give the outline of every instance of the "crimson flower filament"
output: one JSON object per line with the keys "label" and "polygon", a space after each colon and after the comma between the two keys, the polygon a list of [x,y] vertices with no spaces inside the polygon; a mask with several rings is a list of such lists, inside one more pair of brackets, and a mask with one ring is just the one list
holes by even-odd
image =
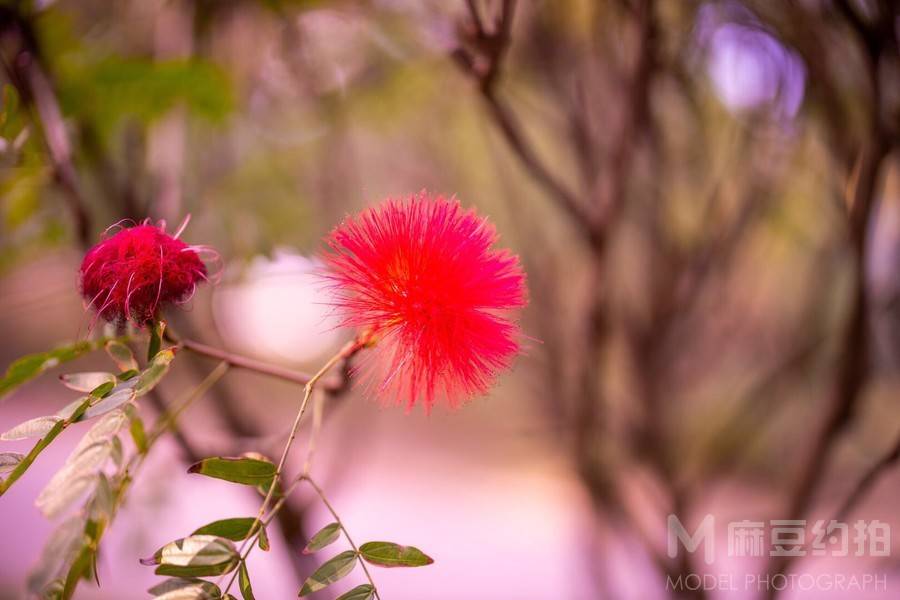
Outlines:
{"label": "crimson flower filament", "polygon": [[128,320],[142,326],[153,321],[162,307],[187,301],[193,294],[198,284],[207,280],[207,269],[198,252],[207,248],[189,246],[175,237],[168,235],[161,226],[155,226],[146,221],[139,225],[120,229],[91,248],[84,257],[80,271],[81,291],[89,307],[96,311],[98,316],[110,322],[123,323]]}
{"label": "crimson flower filament", "polygon": [[376,340],[375,357],[365,370],[379,397],[389,402],[405,403],[409,410],[421,400],[428,411],[438,399],[445,399],[452,408],[488,390],[501,370],[508,368],[520,349],[520,328],[511,314],[526,303],[525,277],[517,257],[508,251],[493,249],[498,237],[492,225],[472,210],[463,209],[457,201],[439,196],[432,198],[424,192],[403,200],[391,200],[343,221],[329,236],[327,244],[331,251],[324,256],[335,296],[334,305],[344,325],[365,330]]}

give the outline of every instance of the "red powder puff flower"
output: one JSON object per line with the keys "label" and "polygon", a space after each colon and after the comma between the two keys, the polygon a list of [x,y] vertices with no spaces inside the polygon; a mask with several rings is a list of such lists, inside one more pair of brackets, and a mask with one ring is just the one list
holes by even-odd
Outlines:
{"label": "red powder puff flower", "polygon": [[165,222],[156,227],[147,220],[137,226],[119,229],[116,233],[111,234],[118,224],[107,230],[102,241],[89,250],[85,256],[80,269],[80,287],[89,308],[94,308],[98,316],[111,322],[122,323],[129,319],[138,325],[146,325],[154,320],[163,306],[187,301],[193,294],[198,283],[207,280],[207,269],[200,257],[200,252],[210,250],[199,246],[189,246],[177,238],[186,226],[187,220],[173,237],[164,232]]}
{"label": "red powder puff flower", "polygon": [[376,355],[368,375],[380,380],[376,391],[385,401],[405,402],[409,411],[420,398],[428,411],[438,397],[447,400],[454,409],[473,396],[486,392],[502,369],[507,368],[519,350],[520,328],[509,316],[510,311],[525,305],[525,277],[517,256],[508,251],[491,249],[497,239],[495,228],[473,210],[464,210],[455,199],[431,198],[424,192],[404,200],[390,200],[353,218],[348,217],[331,234],[326,242],[331,251],[324,256],[335,296],[334,303],[344,325],[362,328],[376,343]]}

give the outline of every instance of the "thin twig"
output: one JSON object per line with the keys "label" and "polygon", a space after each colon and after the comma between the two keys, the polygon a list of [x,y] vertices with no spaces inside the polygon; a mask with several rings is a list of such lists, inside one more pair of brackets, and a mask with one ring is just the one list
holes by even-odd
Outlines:
{"label": "thin twig", "polygon": [[[477,81],[481,95],[489,112],[510,148],[525,168],[526,172],[571,217],[571,221],[588,240],[592,239],[595,234],[592,215],[580,201],[577,194],[573,192],[555,176],[531,148],[516,117],[496,94],[496,87],[501,69],[501,62],[511,44],[511,31],[515,10],[515,1],[505,0],[496,32],[484,32],[476,45],[478,50],[489,62],[484,70],[478,69],[476,58],[460,47],[452,55],[460,69]],[[480,22],[480,15],[472,3],[467,3],[472,21],[476,23]]]}
{"label": "thin twig", "polygon": [[[359,556],[360,552],[350,535],[342,520],[324,494],[322,490],[307,474],[302,477],[315,491],[323,503],[339,526],[353,551]],[[381,600],[377,588],[364,560],[360,558],[359,562],[373,590],[376,600]]]}
{"label": "thin twig", "polygon": [[[256,535],[248,537],[239,548],[239,554],[244,562],[252,550],[254,541],[259,534],[258,528],[270,505],[288,457],[289,452],[297,435],[298,430],[316,383],[336,365],[350,356],[360,349],[363,345],[356,339],[349,342],[336,354],[332,357],[313,375],[308,378],[304,386],[303,398],[278,464],[270,486],[250,531],[256,531]],[[237,570],[232,576],[223,593],[227,594],[237,577]],[[264,365],[267,369],[270,365]]]}
{"label": "thin twig", "polygon": [[[186,338],[182,339],[175,336],[171,327],[166,329],[166,336],[168,340],[201,357],[217,358],[236,368],[241,368],[304,385],[309,381],[309,375],[290,370],[238,355],[204,344]],[[281,529],[286,539],[298,542],[306,539],[302,524],[303,523],[302,512],[295,510],[293,506],[287,505],[276,511]],[[335,381],[331,381],[316,387],[327,393],[330,398],[337,398],[347,389],[350,378],[349,365],[351,356],[347,355],[340,366],[340,377]],[[202,458],[195,453],[186,439],[179,440],[175,429],[176,439],[188,455],[195,457],[189,462],[197,462]],[[235,419],[226,412],[224,416],[230,428],[234,430]],[[228,403],[223,403],[220,407],[225,407]]]}
{"label": "thin twig", "polygon": [[320,393],[313,401],[313,418],[311,431],[310,431],[306,457],[304,464],[302,473],[307,476],[310,471],[312,462],[317,448],[317,443],[322,423],[325,395]]}
{"label": "thin twig", "polygon": [[[313,376],[305,373],[233,353],[189,339],[181,339],[173,337],[166,331],[167,339],[193,353],[226,362],[233,367],[252,371],[301,385],[305,385],[310,382]],[[326,390],[332,388],[334,384],[322,386]]]}

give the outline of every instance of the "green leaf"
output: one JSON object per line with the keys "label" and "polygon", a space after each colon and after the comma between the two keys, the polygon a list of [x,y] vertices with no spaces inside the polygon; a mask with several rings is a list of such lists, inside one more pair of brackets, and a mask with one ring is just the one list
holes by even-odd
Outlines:
{"label": "green leaf", "polygon": [[77,400],[66,407],[56,415],[38,417],[22,423],[0,435],[0,441],[10,441],[45,436],[58,424],[63,422],[67,423],[96,417],[106,413],[131,400],[135,393],[126,383],[116,387],[110,382],[105,382],[95,388],[88,397]]}
{"label": "green leaf", "polygon": [[114,514],[117,500],[116,495],[109,480],[102,471],[98,475],[98,480],[97,485],[87,506],[87,512],[90,516],[91,520],[96,521],[109,522],[112,518]]}
{"label": "green leaf", "polygon": [[266,482],[257,486],[257,490],[261,497],[265,498],[268,494],[269,489],[273,486],[275,488],[273,492],[272,499],[277,500],[282,497],[282,490],[277,481],[271,480],[268,482]]}
{"label": "green leaf", "polygon": [[12,472],[25,457],[25,455],[17,452],[0,452],[0,476],[2,476]]}
{"label": "green leaf", "polygon": [[162,547],[149,559],[141,559],[141,563],[148,566],[157,564],[156,574],[180,577],[198,577],[218,575],[229,572],[237,566],[239,559],[237,550],[231,541],[211,535],[194,535],[179,539]]}
{"label": "green leaf", "polygon": [[117,468],[121,468],[123,466],[124,454],[124,450],[120,438],[117,436],[111,439],[112,448],[111,457],[114,463]]}
{"label": "green leaf", "polygon": [[128,419],[122,410],[109,413],[96,421],[69,456],[61,469],[57,471],[37,497],[35,504],[47,518],[52,518],[59,514],[88,490],[97,484],[100,471],[106,463],[116,453],[116,436]]}
{"label": "green leaf", "polygon": [[101,383],[94,388],[89,391],[90,395],[96,398],[105,398],[110,395],[113,390],[116,386],[117,381],[114,377],[112,380]]}
{"label": "green leaf", "polygon": [[80,441],[73,452],[73,455],[83,451],[88,448],[102,442],[108,442],[111,438],[119,433],[124,427],[128,420],[127,416],[123,410],[117,410],[109,412],[96,421]]}
{"label": "green leaf", "polygon": [[166,565],[161,565],[156,568],[154,572],[157,575],[176,577],[207,577],[216,576],[231,572],[237,565],[237,560],[216,565],[190,565],[186,566]]}
{"label": "green leaf", "polygon": [[100,347],[111,338],[103,338],[96,341],[84,341],[62,346],[50,351],[28,355],[19,359],[10,365],[0,381],[0,398],[17,387],[49,369],[79,357]]}
{"label": "green leaf", "polygon": [[188,578],[178,578],[174,579],[169,579],[149,589],[148,593],[152,594],[157,600],[219,600],[223,597],[221,591],[215,584],[200,579]]}
{"label": "green leaf", "polygon": [[106,342],[105,348],[107,353],[118,367],[121,372],[126,372],[140,369],[138,364],[130,348],[125,344],[116,340]]}
{"label": "green leaf", "polygon": [[85,524],[85,534],[90,541],[99,541],[102,535],[104,528],[104,524],[92,519],[88,519]]}
{"label": "green leaf", "polygon": [[303,554],[310,554],[319,550],[327,546],[335,541],[339,538],[341,530],[339,523],[334,522],[325,526],[316,533],[312,537],[307,545],[303,550]]}
{"label": "green leaf", "polygon": [[72,114],[96,124],[106,136],[111,135],[117,125],[128,119],[147,124],[167,114],[174,106],[183,105],[191,113],[213,122],[221,121],[233,108],[233,93],[227,73],[210,62],[197,59],[187,60],[165,60],[130,57],[105,57],[97,61],[79,61],[61,74],[59,83],[62,108],[65,114]]}
{"label": "green leaf", "polygon": [[18,425],[0,435],[0,440],[5,441],[12,441],[45,436],[58,424],[64,422],[64,418],[54,415],[34,418]]}
{"label": "green leaf", "polygon": [[361,557],[371,564],[384,567],[414,567],[430,565],[435,561],[414,546],[404,546],[390,542],[375,541],[363,544],[359,549]]}
{"label": "green leaf", "polygon": [[48,537],[37,564],[31,569],[27,579],[27,588],[32,595],[44,597],[40,592],[50,587],[57,590],[56,598],[62,592],[64,585],[64,579],[59,576],[60,566],[72,564],[84,545],[84,535],[85,523],[84,516],[79,514],[69,517],[53,530]]}
{"label": "green leaf", "polygon": [[90,406],[85,412],[83,416],[83,420],[91,419],[108,413],[133,400],[136,395],[136,390],[126,383],[121,385],[113,392],[109,394],[101,400]]}
{"label": "green leaf", "polygon": [[136,369],[124,371],[117,375],[117,379],[120,381],[127,381],[138,375],[139,375],[140,371]]}
{"label": "green leaf", "polygon": [[135,387],[137,395],[144,395],[155,387],[167,372],[170,364],[174,358],[175,352],[172,348],[157,352],[147,369],[144,370],[137,379]]}
{"label": "green leaf", "polygon": [[368,584],[363,584],[352,589],[338,597],[337,600],[369,600],[374,597],[374,593],[375,591],[372,585]]}
{"label": "green leaf", "polygon": [[79,579],[90,577],[90,574],[93,562],[93,552],[89,546],[84,546],[71,566],[66,577],[61,597],[62,600],[68,600],[72,598],[78,583]]}
{"label": "green leaf", "polygon": [[216,457],[205,459],[193,465],[188,469],[188,473],[195,473],[236,483],[256,486],[260,485],[267,486],[273,481],[276,471],[276,467],[271,461],[244,457]]}
{"label": "green leaf", "polygon": [[129,430],[137,451],[141,454],[145,454],[148,450],[148,443],[144,426],[142,420],[133,409],[130,413],[130,425]]}
{"label": "green leaf", "polygon": [[5,480],[0,483],[0,495],[6,492],[12,485],[30,466],[41,452],[72,422],[80,417],[87,408],[92,398],[89,396],[75,409],[69,419],[57,422],[49,432],[42,438],[38,442],[13,470]]}
{"label": "green leaf", "polygon": [[255,600],[245,562],[241,562],[239,569],[239,585],[242,596],[244,600]]}
{"label": "green leaf", "polygon": [[299,593],[300,597],[306,596],[312,593],[322,589],[344,577],[352,571],[357,562],[357,555],[353,550],[348,550],[337,555],[320,566],[304,583]]}
{"label": "green leaf", "polygon": [[264,527],[259,531],[258,544],[259,548],[264,551],[269,551],[270,547],[269,541],[265,527]]}
{"label": "green leaf", "polygon": [[58,478],[60,471],[42,491],[35,502],[38,509],[49,519],[55,518],[96,485],[98,481],[97,473],[93,471],[82,474],[72,474],[66,473],[64,477]]}
{"label": "green leaf", "polygon": [[149,344],[148,345],[148,353],[147,358],[148,362],[152,362],[161,348],[163,335],[165,331],[166,325],[165,321],[160,320],[160,321],[155,322],[151,328]]}
{"label": "green leaf", "polygon": [[112,373],[104,372],[84,372],[80,373],[63,374],[59,377],[62,383],[67,387],[76,391],[85,393],[90,392],[102,384],[109,383],[115,384],[117,378]]}
{"label": "green leaf", "polygon": [[191,535],[212,535],[221,537],[235,541],[240,541],[249,537],[251,528],[257,519],[250,517],[244,518],[232,518],[214,521],[194,531]]}

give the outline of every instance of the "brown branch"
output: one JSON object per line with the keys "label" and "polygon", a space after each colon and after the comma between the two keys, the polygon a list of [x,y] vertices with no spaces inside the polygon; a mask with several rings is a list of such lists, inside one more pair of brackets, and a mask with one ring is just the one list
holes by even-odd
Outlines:
{"label": "brown branch", "polygon": [[[166,335],[168,340],[196,354],[227,362],[232,367],[251,371],[300,385],[304,385],[310,380],[311,376],[303,372],[283,367],[230,352],[189,339],[175,339],[167,330]],[[354,352],[347,356],[341,367],[342,376],[335,380],[324,382],[319,388],[332,395],[340,394],[347,389],[349,380],[349,361],[361,348],[357,348]]]}
{"label": "brown branch", "polygon": [[[573,223],[590,242],[596,237],[591,214],[574,193],[554,175],[537,155],[528,142],[518,120],[510,109],[497,95],[496,90],[503,59],[511,45],[511,31],[516,7],[515,0],[504,0],[500,19],[494,32],[483,32],[472,41],[474,48],[471,52],[463,48],[456,49],[451,55],[455,62],[465,74],[471,77],[478,83],[480,94],[493,120],[510,148],[532,178],[568,215]],[[481,18],[473,3],[467,3],[472,21],[479,24]],[[487,66],[481,69],[478,63],[479,59],[487,61]]]}
{"label": "brown branch", "polygon": [[868,469],[839,508],[833,520],[842,521],[851,514],[853,510],[859,503],[871,490],[879,479],[882,474],[894,467],[900,458],[900,435],[895,440],[890,450]]}
{"label": "brown branch", "polygon": [[[798,483],[789,502],[789,518],[801,520],[811,504],[814,493],[825,476],[830,456],[836,442],[854,420],[856,409],[868,376],[869,319],[866,268],[866,260],[869,225],[874,209],[876,192],[881,168],[891,149],[892,140],[889,136],[881,114],[883,106],[879,69],[887,50],[896,50],[893,41],[894,12],[882,6],[879,22],[871,29],[855,19],[853,10],[848,5],[844,15],[857,32],[866,51],[868,74],[871,96],[868,108],[869,136],[859,155],[855,186],[847,217],[849,236],[855,263],[855,282],[851,308],[842,343],[833,398],[825,423],[812,444],[812,454],[797,479]],[[770,563],[769,574],[784,574],[791,564],[791,557],[779,557]],[[768,594],[773,599],[778,592],[773,587]],[[872,36],[883,36],[873,44]],[[852,494],[848,501],[859,501]],[[884,41],[885,34],[891,38],[889,42]],[[872,485],[864,480],[861,484]]]}
{"label": "brown branch", "polygon": [[854,6],[847,0],[835,0],[834,5],[847,22],[851,29],[865,48],[867,52],[867,59],[874,61],[879,55],[884,45],[884,39],[880,37],[877,28],[867,22]]}
{"label": "brown branch", "polygon": [[[843,336],[834,389],[825,422],[813,442],[809,458],[796,479],[797,483],[790,498],[787,513],[791,519],[802,519],[812,503],[813,496],[825,476],[830,456],[836,442],[854,420],[856,408],[868,377],[869,314],[866,281],[866,253],[868,222],[873,209],[875,193],[881,166],[890,148],[881,137],[877,128],[870,146],[862,151],[853,200],[848,216],[848,225],[855,262],[855,282],[851,308]],[[785,574],[792,561],[791,557],[777,557],[770,562],[769,574]],[[778,592],[773,588],[768,594],[773,598]]]}
{"label": "brown branch", "polygon": [[[682,517],[690,511],[689,491],[678,483],[677,465],[666,444],[671,438],[661,403],[665,388],[665,347],[657,341],[674,326],[678,306],[676,271],[665,268],[660,274],[662,285],[654,290],[649,321],[645,330],[632,331],[632,352],[641,374],[638,379],[638,394],[645,410],[646,423],[638,442],[650,466],[669,494],[671,512]],[[623,102],[624,110],[623,123],[615,138],[609,164],[609,185],[603,192],[599,229],[604,232],[599,241],[606,242],[610,236],[609,232],[620,220],[624,212],[636,154],[642,143],[647,143],[652,156],[660,163],[654,124],[650,112],[650,91],[657,65],[659,35],[654,0],[642,0],[635,5],[633,13],[638,29],[637,56]],[[673,580],[693,573],[690,553],[681,553],[674,564],[665,565],[664,573]],[[598,295],[594,318],[609,318],[605,295]],[[598,261],[607,255],[607,243],[594,249]],[[686,596],[705,598],[703,588],[684,592]],[[653,232],[660,236],[659,228],[653,227]]]}
{"label": "brown branch", "polygon": [[530,176],[552,197],[556,199],[559,205],[570,218],[572,223],[580,229],[582,234],[595,245],[594,241],[597,237],[592,218],[577,196],[555,177],[545,166],[530,147],[515,116],[493,91],[483,91],[482,96],[491,116],[511,149],[523,165]]}
{"label": "brown branch", "polygon": [[61,110],[51,81],[43,64],[36,35],[29,21],[13,7],[0,7],[0,37],[5,44],[9,40],[14,49],[11,58],[3,57],[4,66],[11,81],[26,105],[34,110],[33,120],[40,131],[50,159],[55,179],[64,192],[65,199],[74,221],[77,238],[82,246],[89,246],[91,229],[89,213],[77,182],[77,175],[72,159],[72,152]]}
{"label": "brown branch", "polygon": [[476,0],[466,0],[466,4],[474,26],[476,34],[480,39],[486,36],[486,30],[476,3]]}
{"label": "brown branch", "polygon": [[[498,96],[496,89],[502,57],[509,48],[514,2],[504,2],[502,14],[495,33],[486,35],[489,40],[474,39],[474,50],[457,49],[453,56],[458,66],[479,84],[479,91],[491,117],[510,148],[531,177],[555,202],[589,243],[593,255],[592,290],[593,296],[585,330],[585,346],[582,357],[579,400],[574,443],[579,472],[597,509],[611,509],[621,517],[628,517],[617,494],[615,479],[608,466],[595,450],[601,419],[602,395],[597,366],[602,360],[610,329],[608,297],[602,284],[602,272],[607,255],[609,234],[623,212],[626,188],[636,147],[648,127],[649,115],[648,95],[656,58],[656,32],[652,0],[644,0],[636,14],[640,30],[640,45],[631,83],[623,103],[626,112],[615,142],[610,162],[612,182],[604,198],[607,209],[603,218],[558,179],[542,161],[527,140],[513,112]],[[673,577],[690,572],[690,565],[684,556],[678,565],[672,565],[660,557],[651,543],[642,539],[649,554],[661,571]],[[663,477],[671,485],[676,513],[685,511],[684,498],[669,477]],[[660,451],[655,461],[664,475],[672,473]],[[478,61],[487,59],[487,67],[482,66]],[[478,14],[473,11],[472,20],[479,19]],[[647,393],[656,397],[656,391]]]}
{"label": "brown branch", "polygon": [[626,112],[623,119],[623,125],[615,142],[610,166],[612,182],[605,201],[605,211],[604,222],[614,221],[624,204],[625,192],[635,148],[641,133],[646,133],[649,116],[649,89],[656,64],[656,47],[658,34],[653,16],[654,4],[653,0],[643,0],[637,10],[637,15],[640,32],[637,60],[624,104]]}
{"label": "brown branch", "polygon": [[310,375],[301,372],[229,352],[221,349],[188,339],[178,339],[167,332],[166,336],[168,340],[196,354],[227,362],[230,366],[256,372],[300,385],[304,385],[310,380]]}

